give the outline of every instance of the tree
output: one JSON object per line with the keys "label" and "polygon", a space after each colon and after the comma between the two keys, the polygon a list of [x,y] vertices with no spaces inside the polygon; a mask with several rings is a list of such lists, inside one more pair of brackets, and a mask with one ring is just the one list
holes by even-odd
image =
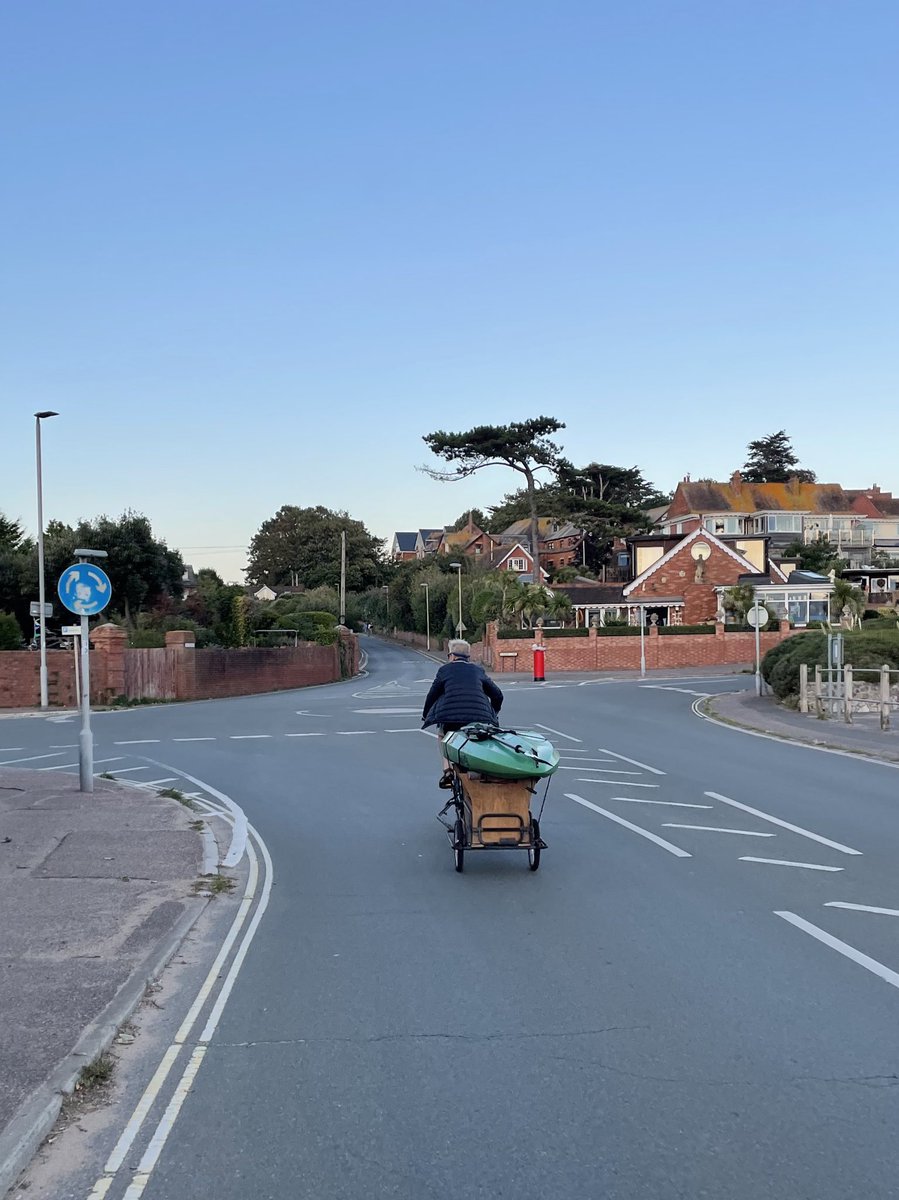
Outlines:
{"label": "tree", "polygon": [[21,649],[22,643],[21,630],[18,623],[12,614],[0,610],[0,651],[15,650]]}
{"label": "tree", "polygon": [[504,426],[479,426],[465,432],[449,433],[441,430],[424,436],[424,440],[434,454],[455,466],[450,470],[423,469],[430,477],[446,481],[455,481],[466,478],[485,467],[504,465],[524,476],[530,523],[530,547],[534,565],[534,579],[540,578],[536,491],[536,472],[545,469],[555,470],[561,459],[561,448],[551,440],[551,435],[565,428],[565,424],[553,418],[541,416],[521,422],[514,422]]}
{"label": "tree", "polygon": [[725,607],[736,614],[740,622],[745,622],[746,616],[755,603],[755,590],[752,584],[747,583],[735,585],[727,589],[724,594]]}
{"label": "tree", "polygon": [[670,502],[672,495],[662,493],[651,483],[645,479],[637,466],[627,468],[592,462],[578,469],[568,462],[562,462],[559,474],[559,481],[562,487],[585,499],[593,499],[624,508],[644,511]]}
{"label": "tree", "polygon": [[24,529],[20,521],[8,518],[0,512],[0,551],[17,551],[23,548],[26,541]]}
{"label": "tree", "polygon": [[831,620],[834,624],[839,622],[844,609],[848,607],[854,628],[860,626],[863,612],[866,606],[866,597],[862,589],[852,584],[850,580],[844,579],[837,579],[834,583],[831,605]]}
{"label": "tree", "polygon": [[321,506],[307,508],[285,505],[271,518],[263,523],[250,542],[247,578],[254,587],[264,583],[274,587],[301,584],[308,588],[324,585],[340,587],[341,533],[346,532],[347,590],[361,591],[379,582],[384,569],[382,541],[368,531],[362,522],[351,518],[346,512],[333,511]]}
{"label": "tree", "polygon": [[482,530],[486,530],[486,518],[481,509],[474,508],[462,514],[455,522],[452,527],[453,531],[459,531],[465,529],[470,523]]}
{"label": "tree", "polygon": [[847,562],[840,557],[837,547],[825,537],[819,534],[815,539],[809,542],[804,542],[798,539],[791,543],[784,551],[784,557],[788,559],[797,558],[800,569],[826,575],[832,570],[841,571]]}
{"label": "tree", "polygon": [[791,440],[783,429],[777,432],[749,443],[747,460],[741,471],[743,480],[750,483],[765,483],[786,482],[793,477],[803,482],[814,483],[816,478],[815,473],[807,469],[797,469],[798,458],[793,451]]}

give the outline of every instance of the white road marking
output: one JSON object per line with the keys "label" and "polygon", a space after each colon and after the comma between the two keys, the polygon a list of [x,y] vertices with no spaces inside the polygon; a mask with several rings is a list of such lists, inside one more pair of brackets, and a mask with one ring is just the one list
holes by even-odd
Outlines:
{"label": "white road marking", "polygon": [[[0,749],[0,753],[14,753],[22,751],[25,747],[8,747],[1,750]],[[63,747],[53,747],[56,748],[62,749],[65,748],[72,748],[74,747],[65,746]]]}
{"label": "white road marking", "polygon": [[418,727],[410,727],[412,728],[392,729],[387,729],[383,732],[392,733],[390,734],[411,732],[418,733],[422,730]]}
{"label": "white road marking", "polygon": [[321,732],[311,732],[307,733],[288,733],[284,735],[287,737],[299,738],[306,737],[318,737],[325,736],[325,734]]}
{"label": "white road marking", "polygon": [[138,739],[140,740],[121,741],[117,741],[112,744],[116,745],[133,745],[154,744],[158,744],[162,739]]}
{"label": "white road marking", "polygon": [[862,912],[899,917],[899,909],[894,909],[870,906],[846,902],[827,902],[823,906]]}
{"label": "white road marking", "polygon": [[76,743],[74,744],[51,744],[50,749],[69,749],[78,748],[78,744]]}
{"label": "white road marking", "polygon": [[861,855],[861,852],[764,812],[718,793],[706,790],[705,795],[710,798],[724,803],[793,832],[848,855]]}
{"label": "white road marking", "polygon": [[775,911],[775,915],[783,919],[827,946],[876,975],[895,988],[899,988],[899,974],[883,964],[793,913],[788,911]]}
{"label": "white road marking", "polygon": [[360,714],[381,714],[390,715],[411,714],[418,713],[421,709],[408,707],[398,708],[388,708],[370,708],[350,710],[355,713]]}
{"label": "white road marking", "polygon": [[217,738],[212,736],[207,736],[203,737],[196,737],[174,738],[173,742],[200,742],[217,740]]}
{"label": "white road marking", "polygon": [[176,781],[176,777],[168,777],[147,781],[146,782],[146,786],[151,787]]}
{"label": "white road marking", "polygon": [[372,730],[354,730],[352,731],[336,731],[336,736],[355,736],[375,733],[378,731]]}
{"label": "white road marking", "polygon": [[41,768],[37,768],[37,772],[45,772],[71,769],[80,766],[79,762],[74,763],[58,764]]}
{"label": "white road marking", "polygon": [[676,846],[655,834],[634,824],[615,814],[606,810],[575,794],[565,793],[566,797],[620,825],[646,838],[675,856],[683,858],[692,857],[690,853]]}
{"label": "white road marking", "polygon": [[566,747],[564,751],[560,751],[560,757],[567,757],[572,755],[589,753],[586,749],[580,749],[573,747]]}
{"label": "white road marking", "polygon": [[[623,781],[619,779],[613,780],[589,777],[578,777],[578,782],[585,782],[601,784],[607,784],[611,786],[621,786]],[[635,787],[656,789],[661,785],[655,784],[647,784],[634,781],[628,781],[626,786],[631,787]]]}
{"label": "white road marking", "polygon": [[[612,764],[615,760],[611,759],[591,758],[581,758],[574,761],[580,763],[588,762],[593,763]],[[587,751],[567,751],[560,754],[560,758],[564,759],[570,756],[571,753],[587,753]]]}
{"label": "white road marking", "polygon": [[430,737],[435,738],[439,738],[439,735],[428,729],[421,729],[420,732]]}
{"label": "white road marking", "polygon": [[116,775],[120,775],[126,773],[132,773],[150,770],[150,766],[134,766],[136,767],[124,768],[117,768],[115,772]]}
{"label": "white road marking", "polygon": [[230,740],[250,740],[269,739],[274,735],[268,734],[257,734],[255,735],[228,735]]}
{"label": "white road marking", "polygon": [[124,756],[117,756],[115,757],[110,757],[102,759],[95,759],[94,764],[96,765],[113,762],[124,761]]}
{"label": "white road marking", "polygon": [[657,684],[639,684],[640,690],[663,690],[671,692],[675,692],[701,698],[707,698],[710,694],[706,692],[699,692],[694,690],[673,686],[668,686]]}
{"label": "white road marking", "polygon": [[557,736],[562,737],[573,742],[582,743],[583,739],[577,738],[547,726],[541,723],[535,723],[537,727]]}
{"label": "white road marking", "polygon": [[699,831],[715,832],[745,836],[769,838],[777,836],[771,833],[747,830],[686,824],[670,822],[664,822],[663,827],[679,828],[683,829]]}
{"label": "white road marking", "polygon": [[606,749],[599,747],[598,749],[601,753],[606,754],[639,767],[653,774],[664,776],[666,772],[648,765],[639,761]]}
{"label": "white road marking", "polygon": [[245,811],[228,796],[211,785],[192,775],[169,765],[148,760],[158,767],[174,770],[178,776],[216,798],[234,816],[234,824],[230,846],[220,865],[227,867],[234,867],[239,863],[246,849],[248,824]]}
{"label": "white road marking", "polygon": [[36,761],[61,756],[61,751],[57,752],[32,756],[9,760],[0,761],[0,766],[10,765],[14,763]]}
{"label": "white road marking", "polygon": [[786,860],[779,860],[766,858],[747,856],[742,856],[738,861],[750,862],[771,865],[776,865],[823,871],[828,872],[841,872],[845,868],[826,865],[808,863]]}
{"label": "white road marking", "polygon": [[558,769],[565,770],[576,770],[585,769],[605,774],[611,774],[637,776],[642,772],[623,769],[616,769],[603,766],[591,767],[584,766],[583,763],[603,760],[581,760],[575,765],[560,765]]}
{"label": "white road marking", "polygon": [[713,806],[708,805],[678,802],[664,801],[646,798],[637,798],[617,796],[610,798],[613,800],[634,803],[664,806],[669,806],[712,811]]}

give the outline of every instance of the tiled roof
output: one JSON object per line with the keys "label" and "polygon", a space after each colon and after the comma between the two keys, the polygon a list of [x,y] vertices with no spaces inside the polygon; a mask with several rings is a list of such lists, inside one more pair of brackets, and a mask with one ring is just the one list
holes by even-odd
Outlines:
{"label": "tiled roof", "polygon": [[597,584],[588,585],[579,584],[563,585],[553,585],[552,591],[563,593],[569,597],[573,605],[588,605],[619,604],[624,602],[623,593],[623,584]]}
{"label": "tiled roof", "polygon": [[684,482],[679,484],[668,512],[669,520],[692,513],[703,515],[728,512],[745,513],[772,511],[788,511],[826,514],[852,512],[852,500],[839,484],[813,484],[796,481],[760,484],[706,481]]}
{"label": "tiled roof", "polygon": [[416,531],[410,532],[395,532],[394,538],[396,549],[402,552],[410,552],[415,550],[417,537]]}

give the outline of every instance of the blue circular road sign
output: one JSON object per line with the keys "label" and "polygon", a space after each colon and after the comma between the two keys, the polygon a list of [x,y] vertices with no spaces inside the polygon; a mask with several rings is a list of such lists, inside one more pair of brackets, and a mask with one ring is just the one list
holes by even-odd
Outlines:
{"label": "blue circular road sign", "polygon": [[60,600],[66,609],[78,615],[91,616],[101,612],[111,600],[111,583],[105,572],[93,563],[79,563],[71,566],[64,571],[58,582],[58,592]]}

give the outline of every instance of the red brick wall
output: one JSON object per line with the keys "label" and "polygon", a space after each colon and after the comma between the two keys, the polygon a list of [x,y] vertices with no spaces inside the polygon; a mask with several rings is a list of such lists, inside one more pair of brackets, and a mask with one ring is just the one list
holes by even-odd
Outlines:
{"label": "red brick wall", "polygon": [[[722,626],[717,626],[714,634],[661,635],[657,629],[647,629],[644,641],[647,670],[752,663],[755,657],[755,636],[752,632],[725,633]],[[592,629],[587,637],[565,638],[549,638],[544,641],[546,672],[640,670],[640,636],[597,636]],[[496,672],[530,671],[532,667],[534,638],[496,639],[494,626],[488,626],[484,663]],[[760,635],[762,654],[793,632],[787,627]],[[501,658],[501,653],[518,652],[515,658]]]}
{"label": "red brick wall", "polygon": [[695,544],[695,540],[680,551],[668,562],[650,575],[643,585],[627,594],[630,601],[652,604],[654,597],[684,596],[682,624],[700,624],[714,619],[717,609],[717,597],[713,589],[717,586],[734,586],[745,569],[729,555],[710,542],[711,555],[702,565],[702,580],[696,581],[696,575],[699,564],[692,558],[691,551]]}
{"label": "red brick wall", "polygon": [[[38,652],[22,651],[0,652],[0,709],[37,707],[40,702],[40,656]],[[48,698],[51,707],[76,707],[78,702],[76,693],[73,651],[47,650],[48,676]],[[107,660],[101,652],[94,650],[90,656],[92,702],[104,704],[114,697],[107,684]]]}

